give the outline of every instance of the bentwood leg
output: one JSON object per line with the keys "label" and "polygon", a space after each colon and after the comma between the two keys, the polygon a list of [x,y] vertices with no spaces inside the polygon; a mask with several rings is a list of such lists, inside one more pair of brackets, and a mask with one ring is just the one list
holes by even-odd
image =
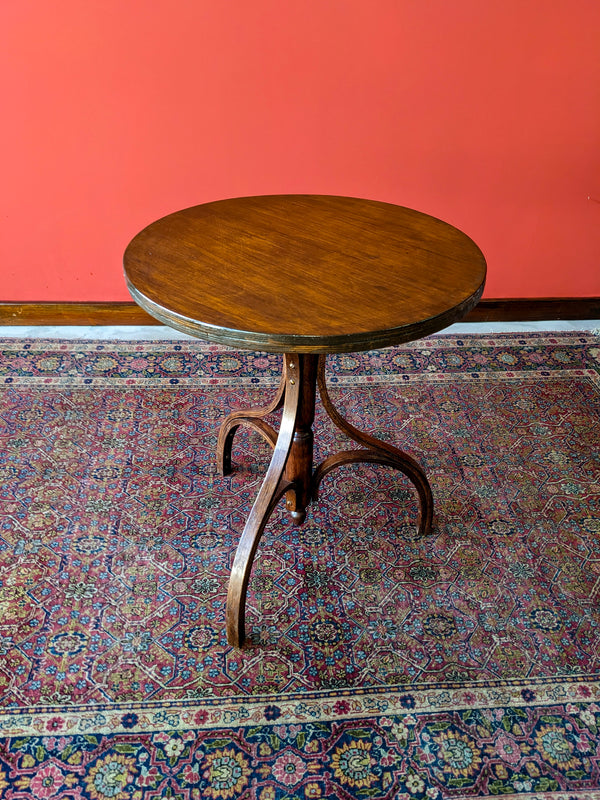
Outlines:
{"label": "bentwood leg", "polygon": [[[235,412],[227,417],[220,430],[217,454],[219,466],[225,475],[231,470],[231,445],[236,429],[242,424],[250,425],[275,447],[268,470],[246,523],[236,553],[230,579],[226,612],[227,639],[232,646],[241,647],[245,638],[245,608],[247,589],[257,547],[268,520],[280,498],[286,493],[286,506],[295,524],[303,524],[309,503],[316,498],[321,480],[335,468],[349,463],[368,462],[391,466],[403,472],[414,484],[419,495],[420,509],[418,527],[419,534],[427,534],[431,528],[433,509],[431,489],[422,468],[411,456],[394,447],[358,430],[342,417],[332,403],[325,384],[325,357],[312,354],[286,354],[284,358],[283,378],[277,396],[267,408]],[[324,407],[336,426],[365,449],[343,451],[324,460],[313,473],[313,425],[317,383]],[[261,417],[282,405],[283,415],[278,435]]]}
{"label": "bentwood leg", "polygon": [[328,457],[316,468],[313,478],[313,497],[317,499],[320,482],[329,472],[342,465],[360,462],[377,463],[393,467],[404,473],[414,485],[418,492],[420,509],[417,528],[419,536],[428,534],[431,529],[433,514],[433,498],[428,480],[422,468],[411,456],[397,448],[355,428],[352,424],[345,420],[334,406],[328,393],[325,378],[325,355],[319,357],[318,376],[318,386],[323,405],[327,413],[337,427],[353,440],[366,449],[347,450]]}
{"label": "bentwood leg", "polygon": [[304,368],[304,357],[293,354],[285,356],[283,416],[272,458],[265,478],[244,528],[236,553],[230,579],[227,599],[226,618],[227,639],[230,644],[236,647],[241,647],[245,638],[245,610],[246,596],[252,565],[257,547],[267,522],[278,501],[285,492],[292,493],[295,488],[294,482],[284,473],[290,452],[294,447],[294,434],[299,416],[306,417],[302,405],[307,393],[303,389],[304,378],[308,377]]}
{"label": "bentwood leg", "polygon": [[261,418],[279,409],[283,404],[286,376],[286,366],[284,362],[281,380],[276,394],[272,402],[264,408],[254,408],[236,411],[228,415],[220,427],[216,451],[217,467],[220,473],[224,476],[230,474],[232,469],[231,460],[231,452],[233,440],[236,432],[240,425],[252,427],[269,443],[271,447],[275,447],[277,434],[273,428]]}

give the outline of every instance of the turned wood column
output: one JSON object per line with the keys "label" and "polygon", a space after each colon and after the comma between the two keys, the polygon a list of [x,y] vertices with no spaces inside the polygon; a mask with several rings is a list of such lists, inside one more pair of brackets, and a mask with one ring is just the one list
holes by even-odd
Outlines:
{"label": "turned wood column", "polygon": [[316,384],[318,365],[318,355],[309,354],[299,355],[299,375],[295,376],[291,357],[286,354],[288,381],[298,380],[300,385],[299,404],[295,429],[290,452],[286,463],[285,478],[294,484],[294,488],[286,493],[286,506],[295,524],[300,525],[305,521],[306,509],[312,498],[313,434],[312,428],[315,412]]}

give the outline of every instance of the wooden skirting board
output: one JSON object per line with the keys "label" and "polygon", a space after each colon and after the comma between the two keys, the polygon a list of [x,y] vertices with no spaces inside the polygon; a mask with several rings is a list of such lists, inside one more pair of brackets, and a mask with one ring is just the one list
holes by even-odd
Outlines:
{"label": "wooden skirting board", "polygon": [[[0,302],[0,326],[60,326],[133,325],[137,326],[161,324],[132,302]],[[540,298],[484,299],[463,319],[467,322],[522,321],[600,319],[600,297],[581,298]]]}

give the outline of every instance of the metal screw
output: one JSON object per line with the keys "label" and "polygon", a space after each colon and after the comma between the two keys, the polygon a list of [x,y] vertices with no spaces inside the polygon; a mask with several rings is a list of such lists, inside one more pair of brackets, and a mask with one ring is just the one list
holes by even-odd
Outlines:
{"label": "metal screw", "polygon": [[295,381],[293,379],[291,380],[290,381],[291,385],[295,385]]}

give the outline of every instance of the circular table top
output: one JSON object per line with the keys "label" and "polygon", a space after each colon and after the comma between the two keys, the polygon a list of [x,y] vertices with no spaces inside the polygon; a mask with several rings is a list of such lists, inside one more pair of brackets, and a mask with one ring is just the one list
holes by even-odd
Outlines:
{"label": "circular table top", "polygon": [[413,340],[440,330],[463,316],[480,300],[485,280],[485,258],[475,243],[458,229],[431,216],[399,206],[355,198],[313,195],[280,195],[229,199],[196,206],[169,215],[145,227],[130,243],[123,259],[128,288],[138,304],[161,322],[194,336],[236,347],[271,352],[346,352],[372,349]]}

